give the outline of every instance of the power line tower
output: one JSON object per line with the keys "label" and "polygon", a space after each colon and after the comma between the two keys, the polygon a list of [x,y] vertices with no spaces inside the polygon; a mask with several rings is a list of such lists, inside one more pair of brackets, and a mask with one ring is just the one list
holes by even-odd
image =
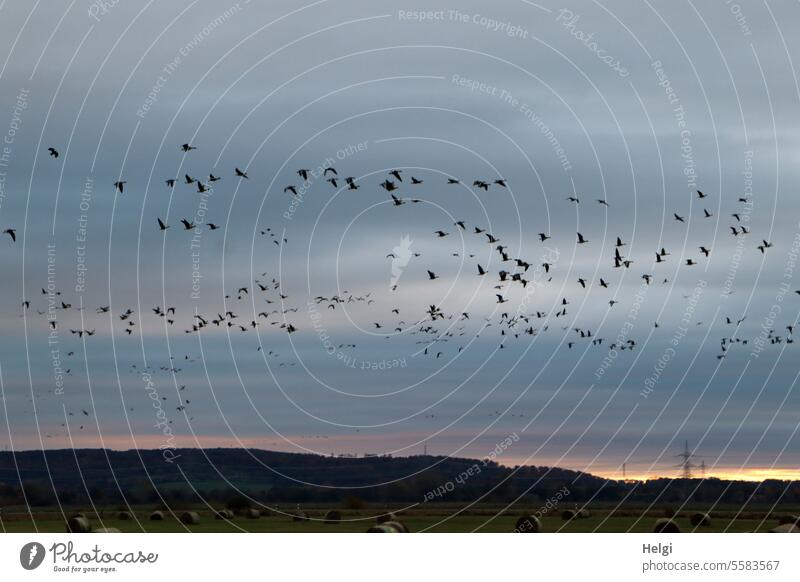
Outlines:
{"label": "power line tower", "polygon": [[[681,478],[690,479],[693,477],[692,470],[698,467],[691,459],[699,457],[690,451],[688,445],[688,441],[686,439],[684,451],[675,456],[680,457],[681,461],[678,465],[674,466],[682,470]],[[705,467],[703,462],[702,468],[704,472]]]}

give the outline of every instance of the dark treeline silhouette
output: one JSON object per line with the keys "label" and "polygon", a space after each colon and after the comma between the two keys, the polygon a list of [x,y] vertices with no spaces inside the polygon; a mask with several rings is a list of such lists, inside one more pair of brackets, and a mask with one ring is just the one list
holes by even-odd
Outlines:
{"label": "dark treeline silhouette", "polygon": [[740,506],[800,505],[800,482],[770,480],[761,482],[673,479],[659,479],[636,483],[617,481],[564,469],[533,466],[510,468],[488,461],[428,456],[344,458],[254,450],[255,449],[173,449],[174,462],[166,462],[160,450],[117,451],[94,449],[0,452],[0,507],[21,506],[42,507],[84,505],[90,502],[100,506],[114,504],[170,504],[206,502],[245,505],[249,503],[331,503],[354,501],[390,503],[486,501],[502,504],[519,498],[522,503],[542,503],[566,487],[568,503],[587,501],[636,505],[648,504],[713,503]]}

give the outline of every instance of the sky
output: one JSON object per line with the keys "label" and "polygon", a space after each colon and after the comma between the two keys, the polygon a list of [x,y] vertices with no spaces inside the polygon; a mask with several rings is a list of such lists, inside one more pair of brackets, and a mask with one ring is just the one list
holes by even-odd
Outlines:
{"label": "sky", "polygon": [[[615,477],[673,475],[686,442],[709,475],[745,478],[798,476],[798,345],[790,341],[800,310],[798,156],[797,4],[789,2],[573,2],[557,4],[522,1],[397,4],[388,2],[27,2],[0,2],[0,230],[15,229],[0,240],[0,397],[0,445],[5,450],[82,447],[251,447],[326,454],[494,456],[504,464],[554,465]],[[502,270],[526,280],[501,282]],[[183,183],[187,174],[209,188]]]}

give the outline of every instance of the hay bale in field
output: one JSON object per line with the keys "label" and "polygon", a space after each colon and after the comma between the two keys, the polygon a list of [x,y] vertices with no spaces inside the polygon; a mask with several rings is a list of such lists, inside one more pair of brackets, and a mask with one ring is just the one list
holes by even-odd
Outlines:
{"label": "hay bale in field", "polygon": [[72,517],[67,521],[66,526],[66,533],[87,533],[91,531],[90,521],[85,516],[77,515]]}
{"label": "hay bale in field", "polygon": [[184,511],[180,516],[180,520],[182,524],[189,525],[196,525],[200,523],[200,517],[198,513],[193,511]]}
{"label": "hay bale in field", "polygon": [[117,519],[122,520],[130,520],[134,517],[133,516],[130,512],[126,511],[121,511],[117,513]]}
{"label": "hay bale in field", "polygon": [[389,521],[397,521],[397,518],[395,514],[391,513],[386,513],[388,514],[378,515],[376,519],[376,523],[379,525]]}
{"label": "hay bale in field", "polygon": [[229,520],[234,518],[234,513],[230,510],[226,509],[222,509],[215,512],[215,519],[220,520],[225,519]]}
{"label": "hay bale in field", "polygon": [[91,533],[123,533],[117,528],[96,528],[98,529],[91,530]]}
{"label": "hay bale in field", "polygon": [[540,521],[536,516],[530,515],[523,515],[516,521],[514,533],[540,533],[542,530]]}
{"label": "hay bale in field", "polygon": [[666,518],[659,518],[655,523],[653,529],[653,533],[679,533],[681,532],[680,528],[676,522],[670,519]]}
{"label": "hay bale in field", "polygon": [[562,520],[565,521],[569,521],[575,519],[577,516],[575,511],[569,509],[565,509],[567,510],[562,511],[561,516]]}
{"label": "hay bale in field", "polygon": [[690,515],[690,522],[693,527],[709,527],[711,524],[711,517],[707,513],[697,512]]}
{"label": "hay bale in field", "polygon": [[591,517],[591,512],[587,509],[583,508],[578,511],[578,517],[582,519],[586,519]]}
{"label": "hay bale in field", "polygon": [[149,520],[152,521],[163,521],[165,516],[163,511],[157,510],[152,512],[149,516]]}
{"label": "hay bale in field", "polygon": [[769,533],[800,533],[800,527],[794,524],[788,523],[786,524],[780,525],[770,530],[769,529]]}
{"label": "hay bale in field", "polygon": [[366,533],[399,533],[398,530],[393,527],[385,525],[378,524],[373,526],[366,530]]}
{"label": "hay bale in field", "polygon": [[292,516],[292,520],[296,522],[301,522],[308,521],[309,517],[307,513],[303,511],[299,511],[301,512],[294,513]]}
{"label": "hay bale in field", "polygon": [[335,510],[329,510],[325,515],[324,519],[324,523],[329,524],[337,524],[342,521],[341,515],[339,511]]}
{"label": "hay bale in field", "polygon": [[791,524],[796,525],[800,527],[800,515],[784,515],[778,518],[778,524],[780,525]]}
{"label": "hay bale in field", "polygon": [[252,508],[251,508],[245,511],[245,517],[248,519],[259,519],[261,515],[261,513],[258,509]]}
{"label": "hay bale in field", "polygon": [[387,521],[381,525],[389,527],[393,529],[398,533],[410,533],[406,525],[401,522],[397,521]]}

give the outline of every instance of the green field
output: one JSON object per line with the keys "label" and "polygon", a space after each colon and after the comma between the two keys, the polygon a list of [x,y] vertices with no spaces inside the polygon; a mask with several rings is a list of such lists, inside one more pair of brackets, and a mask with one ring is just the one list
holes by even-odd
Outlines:
{"label": "green field", "polygon": [[[288,532],[323,533],[338,532],[362,532],[375,523],[375,515],[386,509],[341,510],[342,522],[332,524],[325,523],[323,517],[330,507],[303,508],[311,518],[307,521],[294,521],[287,515],[278,513],[253,519],[238,515],[231,521],[215,519],[211,510],[196,510],[200,515],[200,524],[184,525],[179,520],[180,510],[174,516],[167,512],[164,521],[149,521],[150,509],[133,509],[131,520],[118,519],[116,510],[103,510],[100,516],[93,512],[84,512],[89,518],[93,528],[116,528],[124,532]],[[522,511],[498,515],[500,508],[480,507],[461,513],[456,508],[412,509],[399,514],[397,518],[413,532],[483,532],[488,533],[511,532]],[[655,521],[664,512],[627,509],[612,515],[608,509],[592,509],[592,517],[563,521],[559,512],[541,518],[543,532],[650,532]],[[712,522],[709,527],[692,528],[688,517],[695,511],[687,510],[674,517],[683,532],[744,532],[767,531],[777,525],[777,516],[764,513],[749,513],[736,518],[736,511],[724,510],[711,513]],[[29,513],[3,511],[2,516],[2,532],[65,532],[65,519],[59,512],[35,512],[32,517]],[[74,512],[66,511],[68,517]],[[294,511],[287,508],[286,513]]]}

